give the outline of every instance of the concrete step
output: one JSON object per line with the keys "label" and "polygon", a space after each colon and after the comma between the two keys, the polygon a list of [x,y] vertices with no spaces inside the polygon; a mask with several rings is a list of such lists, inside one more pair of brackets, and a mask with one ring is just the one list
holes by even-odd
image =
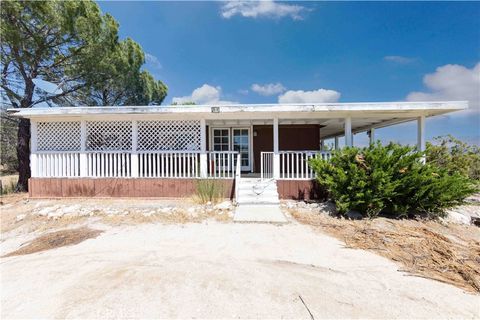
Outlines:
{"label": "concrete step", "polygon": [[241,182],[247,184],[259,184],[259,183],[263,184],[267,184],[271,183],[274,184],[277,182],[274,180],[263,180],[263,181],[260,179],[251,179],[241,178]]}
{"label": "concrete step", "polygon": [[265,185],[254,185],[256,184],[248,185],[240,183],[239,188],[240,190],[244,190],[248,189],[250,190],[254,188],[256,188],[260,190],[265,189],[277,189],[277,187],[275,184]]}
{"label": "concrete step", "polygon": [[239,189],[240,190],[252,190],[254,189],[260,192],[260,191],[265,190],[277,190],[277,186],[273,184],[267,185],[245,185],[241,183],[240,182]]}
{"label": "concrete step", "polygon": [[278,198],[278,194],[277,190],[267,190],[260,194],[258,194],[250,190],[246,191],[239,191],[238,197],[239,195],[240,199],[242,197],[247,197],[245,196],[252,197],[271,197]]}
{"label": "concrete step", "polygon": [[239,198],[237,201],[238,205],[253,204],[258,205],[265,204],[269,204],[274,205],[272,204],[278,205],[280,202],[278,198],[267,198],[245,197],[243,198]]}
{"label": "concrete step", "polygon": [[240,183],[239,185],[239,189],[251,189],[255,188],[259,190],[266,189],[277,189],[277,185],[276,184],[264,185],[258,185],[256,184],[248,185]]}
{"label": "concrete step", "polygon": [[279,207],[280,202],[276,182],[273,180],[266,180],[262,181],[257,178],[243,178],[239,180],[238,191],[237,206],[234,217],[234,221],[239,222],[267,222],[284,223],[288,222]]}

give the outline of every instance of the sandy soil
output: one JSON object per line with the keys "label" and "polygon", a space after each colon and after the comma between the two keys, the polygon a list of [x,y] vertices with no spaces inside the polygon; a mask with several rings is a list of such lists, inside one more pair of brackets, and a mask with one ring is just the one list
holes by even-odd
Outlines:
{"label": "sandy soil", "polygon": [[310,318],[307,307],[315,318],[480,318],[480,296],[466,293],[453,286],[399,272],[398,266],[389,260],[367,251],[347,248],[338,240],[315,231],[311,227],[295,223],[279,226],[264,224],[242,224],[211,222],[172,225],[154,223],[131,226],[110,226],[95,238],[86,240],[76,245],[25,255],[0,258],[1,290],[1,318],[273,318]]}
{"label": "sandy soil", "polygon": [[399,220],[383,218],[358,220],[349,220],[333,217],[319,210],[291,209],[288,210],[297,221],[312,226],[319,232],[326,233],[335,237],[344,242],[347,247],[369,250],[392,260],[398,264],[401,269],[416,275],[452,284],[470,292],[480,294],[480,234],[478,226],[448,223],[437,221],[413,220]]}

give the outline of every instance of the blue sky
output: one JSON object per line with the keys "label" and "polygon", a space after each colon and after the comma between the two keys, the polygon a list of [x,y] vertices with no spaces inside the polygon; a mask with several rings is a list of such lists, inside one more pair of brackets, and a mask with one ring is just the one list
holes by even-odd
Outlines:
{"label": "blue sky", "polygon": [[[427,138],[450,133],[479,145],[480,138],[480,3],[424,2],[364,2],[233,2],[99,2],[102,11],[112,14],[120,24],[120,36],[134,38],[148,55],[145,68],[168,85],[169,93],[165,103],[175,101],[195,101],[199,103],[239,103],[321,102],[403,101],[408,100],[470,100],[472,111],[427,120]],[[392,128],[378,130],[377,137],[385,141],[394,140],[413,143],[416,136],[414,124],[404,124]],[[360,144],[366,143],[366,139],[362,134],[355,140]]]}

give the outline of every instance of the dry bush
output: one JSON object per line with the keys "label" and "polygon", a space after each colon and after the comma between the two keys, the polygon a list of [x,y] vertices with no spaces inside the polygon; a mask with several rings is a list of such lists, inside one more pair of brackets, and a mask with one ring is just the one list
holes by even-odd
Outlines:
{"label": "dry bush", "polygon": [[215,179],[201,179],[196,181],[195,197],[198,202],[204,204],[209,202],[216,203],[223,199],[224,195],[224,186],[223,182]]}
{"label": "dry bush", "polygon": [[294,218],[303,223],[317,227],[323,231],[344,241],[348,247],[369,250],[373,251],[402,265],[402,271],[406,271],[418,276],[432,279],[451,284],[471,292],[480,292],[480,236],[476,226],[443,225],[435,221],[392,220],[381,218],[377,220],[359,221],[353,221],[329,217],[322,214],[293,211],[290,212]]}

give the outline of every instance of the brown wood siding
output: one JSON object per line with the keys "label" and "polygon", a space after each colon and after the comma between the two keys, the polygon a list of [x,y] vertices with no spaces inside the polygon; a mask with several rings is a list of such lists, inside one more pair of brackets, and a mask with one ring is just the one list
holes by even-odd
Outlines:
{"label": "brown wood siding", "polygon": [[280,199],[305,200],[322,200],[326,199],[326,193],[319,185],[315,180],[277,180],[277,188],[279,195]]}
{"label": "brown wood siding", "polygon": [[[85,197],[135,197],[146,198],[150,197],[161,198],[180,198],[193,196],[195,194],[197,179],[158,179],[152,178],[148,179],[142,178],[137,179],[119,178],[100,178],[96,179],[88,178],[29,178],[29,191],[30,197],[37,198]],[[218,179],[219,182],[224,184],[224,198],[234,198],[234,179]]]}
{"label": "brown wood siding", "polygon": [[[279,150],[319,150],[320,138],[320,125],[279,125]],[[260,160],[261,152],[273,151],[273,126],[269,125],[258,125],[253,127],[253,132],[258,133],[253,136],[254,172],[260,173]]]}

